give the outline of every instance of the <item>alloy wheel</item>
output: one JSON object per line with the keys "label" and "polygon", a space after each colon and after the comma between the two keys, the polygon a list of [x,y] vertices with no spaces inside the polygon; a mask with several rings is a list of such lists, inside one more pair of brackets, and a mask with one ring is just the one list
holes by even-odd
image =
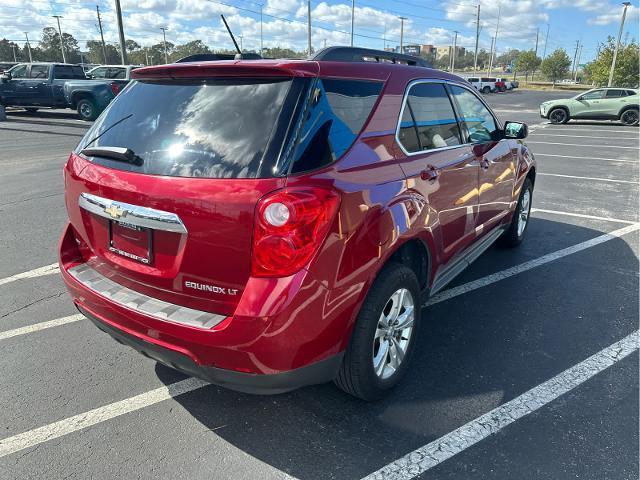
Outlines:
{"label": "alloy wheel", "polygon": [[519,237],[522,236],[527,224],[530,212],[531,198],[531,192],[527,189],[523,194],[522,201],[521,199],[520,209],[518,213],[518,221],[517,232]]}
{"label": "alloy wheel", "polygon": [[629,125],[635,125],[637,124],[639,119],[638,115],[638,111],[633,109],[631,109],[624,112],[621,119],[624,124]]}
{"label": "alloy wheel", "polygon": [[80,105],[80,114],[85,118],[90,118],[92,115],[92,106],[88,103],[85,102]]}
{"label": "alloy wheel", "polygon": [[376,376],[383,380],[392,376],[400,367],[405,357],[414,327],[415,305],[413,297],[410,291],[403,287],[393,293],[385,305],[379,319],[373,342],[373,365]]}
{"label": "alloy wheel", "polygon": [[566,112],[561,109],[557,109],[552,112],[550,116],[550,120],[554,123],[562,123],[564,122],[566,117]]}

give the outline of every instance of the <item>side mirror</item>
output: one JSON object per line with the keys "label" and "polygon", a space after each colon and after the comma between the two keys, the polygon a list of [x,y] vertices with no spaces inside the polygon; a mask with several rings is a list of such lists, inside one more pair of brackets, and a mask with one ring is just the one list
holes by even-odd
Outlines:
{"label": "side mirror", "polygon": [[512,139],[525,139],[528,135],[528,128],[526,124],[518,122],[513,122],[507,121],[504,126],[504,137]]}
{"label": "side mirror", "polygon": [[6,81],[10,81],[12,78],[12,76],[10,72],[5,72],[0,75],[0,80],[4,82]]}

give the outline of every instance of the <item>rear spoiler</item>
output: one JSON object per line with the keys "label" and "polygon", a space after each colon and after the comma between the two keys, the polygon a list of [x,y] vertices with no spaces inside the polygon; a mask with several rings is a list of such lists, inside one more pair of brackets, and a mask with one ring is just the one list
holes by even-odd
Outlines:
{"label": "rear spoiler", "polygon": [[140,68],[131,72],[131,78],[141,80],[195,78],[224,77],[240,76],[247,77],[316,77],[319,73],[319,66],[317,62],[309,61],[293,61],[281,62],[254,60],[246,61],[238,60],[236,61],[217,61],[197,63],[182,63]]}

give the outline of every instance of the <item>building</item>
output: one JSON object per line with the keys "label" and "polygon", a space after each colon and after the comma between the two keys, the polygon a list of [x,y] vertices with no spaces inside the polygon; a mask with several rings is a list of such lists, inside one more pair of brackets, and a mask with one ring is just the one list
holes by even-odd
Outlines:
{"label": "building", "polygon": [[[436,59],[440,59],[445,56],[450,56],[453,49],[452,44],[447,46],[440,46],[436,47]],[[456,58],[458,58],[465,55],[466,51],[465,47],[456,46]]]}

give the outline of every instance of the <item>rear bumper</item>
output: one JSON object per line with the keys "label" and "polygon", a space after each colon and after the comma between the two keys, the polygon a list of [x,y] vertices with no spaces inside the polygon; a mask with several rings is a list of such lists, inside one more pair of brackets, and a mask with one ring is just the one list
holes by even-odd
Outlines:
{"label": "rear bumper", "polygon": [[254,394],[276,394],[290,391],[305,386],[332,381],[342,361],[343,353],[332,356],[326,359],[297,369],[274,374],[253,374],[199,365],[188,357],[135,336],[126,333],[78,306],[79,311],[89,319],[101,330],[108,334],[120,343],[131,347],[147,357],[174,369],[184,373],[236,391]]}

